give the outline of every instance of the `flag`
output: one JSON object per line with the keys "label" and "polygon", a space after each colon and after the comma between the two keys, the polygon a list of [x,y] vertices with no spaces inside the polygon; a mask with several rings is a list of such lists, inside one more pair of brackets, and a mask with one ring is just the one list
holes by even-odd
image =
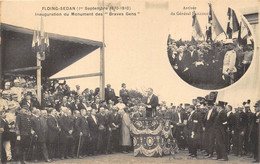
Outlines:
{"label": "flag", "polygon": [[207,35],[206,39],[207,43],[208,41],[212,41],[212,7],[210,2],[209,4],[209,8],[208,23],[208,28],[205,29],[207,29],[206,32],[206,37]]}
{"label": "flag", "polygon": [[192,44],[196,43],[196,41],[192,35],[191,39],[191,43],[194,43]]}
{"label": "flag", "polygon": [[35,53],[36,53],[36,49],[37,35],[36,37],[37,34],[35,30],[33,34],[32,45],[32,52]]}
{"label": "flag", "polygon": [[171,33],[170,35],[169,33],[167,41],[167,45],[170,45],[171,43],[171,39],[172,41],[171,37]]}
{"label": "flag", "polygon": [[240,22],[241,26],[240,24],[241,28],[241,36],[239,37],[244,38],[252,35],[250,30],[246,22],[242,16],[241,18],[241,24]]}
{"label": "flag", "polygon": [[212,11],[212,25],[214,32],[216,36],[216,37],[222,33],[224,32],[224,31],[215,14],[213,10]]}
{"label": "flag", "polygon": [[193,12],[192,19],[193,17],[192,26],[192,37],[196,40],[200,40],[204,41],[204,36],[203,34],[199,23],[195,12]]}
{"label": "flag", "polygon": [[232,10],[232,26],[233,30],[232,28],[233,32],[235,32],[239,30],[239,24],[236,14],[234,10]]}
{"label": "flag", "polygon": [[248,37],[249,39],[252,35],[250,30],[246,22],[242,16],[241,15],[240,29],[239,27],[238,40],[240,45],[246,45],[247,43]]}
{"label": "flag", "polygon": [[47,33],[46,32],[45,41],[45,45],[46,49],[45,47],[46,55],[48,55],[50,51],[49,44],[49,38]]}
{"label": "flag", "polygon": [[38,51],[39,49],[39,47],[41,43],[40,36],[40,32],[38,30],[36,33],[36,47]]}
{"label": "flag", "polygon": [[236,14],[234,10],[232,10],[232,38],[238,38],[239,28],[239,24]]}
{"label": "flag", "polygon": [[231,39],[232,37],[232,29],[230,24],[231,22],[230,23],[231,19],[231,8],[228,8],[228,13],[227,11],[228,19],[227,28],[226,33],[228,38]]}
{"label": "flag", "polygon": [[43,38],[44,36],[44,27],[43,18],[41,16],[41,24],[40,33],[40,37]]}

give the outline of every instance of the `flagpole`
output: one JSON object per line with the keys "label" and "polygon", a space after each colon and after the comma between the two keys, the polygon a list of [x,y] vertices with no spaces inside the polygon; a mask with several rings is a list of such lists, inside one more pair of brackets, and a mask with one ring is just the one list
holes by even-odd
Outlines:
{"label": "flagpole", "polygon": [[104,28],[105,30],[105,23],[104,25],[105,21],[104,14],[105,14],[104,9],[104,0],[103,1],[103,18],[102,22],[103,26],[102,28],[103,32],[103,37],[102,39],[103,43],[101,48],[100,49],[100,74],[101,72],[100,79],[100,92],[101,100],[104,100],[105,98],[105,59],[104,55],[105,51],[104,47],[105,49],[105,43],[104,45],[105,39],[105,33]]}
{"label": "flagpole", "polygon": [[37,52],[37,58],[36,56],[37,63],[37,67],[39,67],[37,70],[37,98],[40,104],[41,104],[41,65],[40,54],[41,53]]}

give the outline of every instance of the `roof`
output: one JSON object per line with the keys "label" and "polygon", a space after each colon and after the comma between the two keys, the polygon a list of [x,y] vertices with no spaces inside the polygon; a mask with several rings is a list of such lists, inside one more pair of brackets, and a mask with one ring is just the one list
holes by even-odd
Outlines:
{"label": "roof", "polygon": [[[49,77],[53,75],[87,55],[97,49],[103,46],[103,42],[96,41],[75,37],[56,34],[52,33],[48,33],[49,40],[50,46],[50,55],[46,56],[45,61],[42,61],[42,77]],[[3,71],[12,70],[12,69],[30,67],[36,67],[36,58],[32,51],[32,42],[33,34],[34,30],[2,23],[1,25],[2,35],[2,51],[3,59],[2,57],[3,65]],[[19,72],[21,74],[32,75],[36,75],[36,70],[29,70],[31,71]]]}

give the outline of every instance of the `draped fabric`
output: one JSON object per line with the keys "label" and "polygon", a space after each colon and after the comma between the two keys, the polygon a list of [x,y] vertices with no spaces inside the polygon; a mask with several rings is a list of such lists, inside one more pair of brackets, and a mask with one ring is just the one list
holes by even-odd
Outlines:
{"label": "draped fabric", "polygon": [[134,155],[135,156],[139,156],[156,157],[164,155],[168,155],[174,153],[177,146],[174,141],[172,137],[172,134],[170,126],[170,120],[163,119],[159,117],[156,117],[152,118],[133,118],[131,126],[131,131],[133,135]]}

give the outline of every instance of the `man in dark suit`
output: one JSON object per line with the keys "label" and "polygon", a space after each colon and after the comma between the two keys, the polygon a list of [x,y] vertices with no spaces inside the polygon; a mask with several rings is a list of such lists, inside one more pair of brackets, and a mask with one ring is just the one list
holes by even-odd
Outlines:
{"label": "man in dark suit", "polygon": [[252,149],[254,156],[255,161],[252,162],[257,163],[259,163],[260,162],[259,147],[260,146],[259,144],[260,124],[259,126],[260,118],[260,100],[253,106],[255,107],[255,111],[256,113],[252,116],[252,120],[249,131],[249,139],[251,140],[252,144]]}
{"label": "man in dark suit", "polygon": [[214,126],[214,121],[217,115],[217,112],[215,107],[214,106],[214,102],[212,100],[208,100],[208,107],[209,109],[206,113],[205,117],[203,119],[203,131],[205,131],[205,139],[207,139],[203,142],[206,144],[206,150],[207,154],[205,155],[209,156],[209,158],[213,157],[213,153],[215,141]]}
{"label": "man in dark suit", "polygon": [[213,159],[224,161],[228,161],[227,151],[226,147],[227,133],[225,127],[227,123],[227,114],[225,110],[224,111],[224,106],[225,102],[221,101],[219,101],[218,105],[217,103],[217,108],[218,114],[215,119],[215,126],[216,144],[216,148],[217,158],[215,158]]}
{"label": "man in dark suit", "polygon": [[78,148],[75,150],[79,150],[79,154],[78,158],[82,158],[84,154],[85,156],[86,151],[84,151],[84,146],[83,148],[84,143],[86,143],[90,135],[88,122],[84,116],[86,115],[86,111],[85,109],[81,109],[81,116],[79,111],[75,111],[76,120],[75,121],[75,128],[74,132],[76,147]]}
{"label": "man in dark suit", "polygon": [[87,102],[85,97],[82,97],[81,101],[78,105],[78,108],[79,110],[84,109],[86,110],[88,106]]}
{"label": "man in dark suit", "polygon": [[96,115],[96,110],[94,109],[91,110],[91,114],[87,119],[89,124],[90,132],[91,144],[89,148],[89,152],[91,155],[95,155],[97,151],[98,137],[99,126],[98,121]]}
{"label": "man in dark suit", "polygon": [[[233,140],[232,135],[232,130],[234,123],[234,113],[232,113],[232,107],[231,105],[227,105],[226,107],[227,113],[227,144],[226,144],[228,155],[230,152],[231,148],[231,144]],[[234,149],[234,144],[233,147]]]}
{"label": "man in dark suit", "polygon": [[111,100],[115,102],[116,101],[116,97],[115,94],[114,89],[112,89],[110,84],[107,84],[107,88],[105,88],[105,99],[108,104],[109,99],[110,100]]}
{"label": "man in dark suit", "polygon": [[195,49],[191,44],[188,48],[188,52],[187,50],[184,56],[184,72],[186,72],[187,77],[187,81],[188,83],[192,83],[194,79],[193,77],[194,77],[196,73],[195,74],[196,66],[195,68],[195,63],[198,59],[198,54],[196,50],[195,52]]}
{"label": "man in dark suit", "polygon": [[100,154],[107,153],[106,145],[107,143],[107,134],[106,132],[108,128],[107,120],[108,122],[108,120],[105,113],[105,110],[102,106],[100,109],[100,114],[99,112],[96,116],[98,121],[98,127],[99,125],[98,131],[99,129],[98,134],[98,151]]}
{"label": "man in dark suit", "polygon": [[72,136],[74,125],[73,120],[69,117],[71,117],[71,111],[67,108],[65,108],[61,110],[61,115],[59,119],[59,124],[61,128],[60,139],[60,147],[61,159],[67,158],[69,150],[71,150],[70,152],[70,156],[73,156],[74,152],[73,151],[75,150],[74,145],[73,136]]}
{"label": "man in dark suit", "polygon": [[121,94],[119,94],[122,99],[123,103],[126,105],[129,99],[129,93],[127,89],[126,90],[126,85],[124,82],[122,85],[122,88],[119,93]]}
{"label": "man in dark suit", "polygon": [[118,114],[118,108],[116,107],[111,108],[113,109],[111,116],[110,125],[110,126],[112,130],[112,151],[117,152],[121,151],[119,150],[119,146],[120,130],[121,122],[122,122],[120,114]]}
{"label": "man in dark suit", "polygon": [[153,90],[154,89],[150,88],[148,90],[148,96],[143,100],[146,102],[144,102],[146,106],[146,117],[154,117],[156,113],[156,108],[159,104],[159,101],[157,96],[153,94]]}
{"label": "man in dark suit", "polygon": [[189,152],[191,157],[197,157],[197,151],[198,147],[200,144],[200,136],[202,129],[202,121],[200,116],[200,112],[197,110],[199,109],[193,106],[190,106],[190,115],[188,117],[187,123],[188,133],[188,137],[189,143],[188,141],[189,147]]}
{"label": "man in dark suit", "polygon": [[46,145],[48,128],[47,123],[47,111],[43,109],[41,113],[39,109],[34,109],[33,111],[34,117],[33,115],[31,120],[32,124],[32,128],[35,133],[36,141],[36,149],[33,151],[33,155],[35,162],[39,160],[40,159],[40,155],[39,152],[41,152],[46,162],[50,162],[48,155],[48,153]]}
{"label": "man in dark suit", "polygon": [[71,104],[71,108],[72,114],[75,110],[80,111],[80,99],[78,98],[76,98],[75,101],[76,102]]}
{"label": "man in dark suit", "polygon": [[185,123],[184,125],[184,120],[188,121],[187,120],[187,118],[184,112],[180,111],[182,110],[181,107],[178,106],[177,108],[177,112],[172,115],[172,119],[173,129],[172,128],[173,133],[173,137],[176,138],[178,146],[180,149],[184,149],[185,148],[184,135],[183,131],[184,129]]}
{"label": "man in dark suit", "polygon": [[240,156],[240,157],[244,154],[242,154],[244,143],[245,134],[247,126],[247,116],[245,112],[244,112],[242,108],[238,108],[238,112],[236,118],[236,128],[234,132],[238,138],[238,145],[237,149],[238,148],[235,154],[236,155]]}
{"label": "man in dark suit", "polygon": [[60,126],[59,126],[57,114],[56,110],[53,107],[51,110],[50,108],[50,113],[47,118],[48,132],[48,138],[47,140],[48,144],[47,144],[49,155],[49,159],[53,160],[55,154],[55,150],[60,151],[55,148],[58,148],[59,140],[59,134],[61,130]]}
{"label": "man in dark suit", "polygon": [[92,103],[91,108],[97,110],[95,111],[99,111],[99,110],[102,105],[101,106],[100,98],[96,97],[98,98],[96,98],[94,103]]}

